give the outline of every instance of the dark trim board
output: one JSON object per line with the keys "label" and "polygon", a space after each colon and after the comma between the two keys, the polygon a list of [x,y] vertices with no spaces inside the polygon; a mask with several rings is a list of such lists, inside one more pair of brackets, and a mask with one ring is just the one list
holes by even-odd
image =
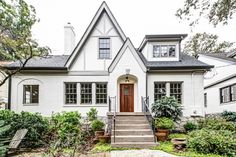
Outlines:
{"label": "dark trim board", "polygon": [[236,78],[236,74],[232,75],[223,79],[209,85],[203,88],[206,89],[212,87],[221,83],[225,81],[232,80],[230,79]]}

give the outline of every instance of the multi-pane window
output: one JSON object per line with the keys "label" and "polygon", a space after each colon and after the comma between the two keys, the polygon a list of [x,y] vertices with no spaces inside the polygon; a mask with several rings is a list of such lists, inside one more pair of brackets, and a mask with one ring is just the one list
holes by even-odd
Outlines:
{"label": "multi-pane window", "polygon": [[175,47],[177,46],[173,45],[154,45],[153,48],[153,56],[154,58],[165,57],[175,57],[176,55],[176,49]]}
{"label": "multi-pane window", "polygon": [[39,85],[24,85],[23,88],[23,103],[25,104],[38,103],[39,101]]}
{"label": "multi-pane window", "polygon": [[110,38],[99,38],[99,59],[110,59]]}
{"label": "multi-pane window", "polygon": [[92,83],[81,83],[80,86],[81,84],[80,88],[81,87],[80,91],[81,97],[81,104],[92,104]]}
{"label": "multi-pane window", "polygon": [[225,103],[233,101],[236,101],[236,84],[234,84],[229,86],[228,86],[220,89],[220,101],[221,103]]}
{"label": "multi-pane window", "polygon": [[96,83],[96,104],[106,104],[107,102],[107,84],[105,83]]}
{"label": "multi-pane window", "polygon": [[65,83],[65,103],[68,104],[76,104],[77,102],[77,83]]}
{"label": "multi-pane window", "polygon": [[154,86],[154,101],[158,101],[156,100],[163,98],[161,97],[166,96],[166,83],[155,83]]}
{"label": "multi-pane window", "polygon": [[180,103],[181,103],[182,91],[181,92],[182,87],[181,89],[182,84],[180,83],[170,83],[170,96],[176,97],[174,98]]}
{"label": "multi-pane window", "polygon": [[204,107],[207,107],[207,93],[204,93]]}

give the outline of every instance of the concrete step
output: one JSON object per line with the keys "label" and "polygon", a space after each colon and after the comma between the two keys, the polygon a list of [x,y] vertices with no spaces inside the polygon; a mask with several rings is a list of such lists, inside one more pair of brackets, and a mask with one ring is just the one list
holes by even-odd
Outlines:
{"label": "concrete step", "polygon": [[142,116],[116,116],[116,120],[144,120],[142,121],[147,120],[146,117]]}
{"label": "concrete step", "polygon": [[[117,136],[121,135],[122,136],[127,136],[138,135],[142,135],[140,136],[145,135],[153,135],[153,131],[149,129],[145,129],[141,130],[115,130],[115,135]],[[112,136],[114,133],[114,129],[112,132]]]}
{"label": "concrete step", "polygon": [[[135,136],[115,136],[115,142],[154,142],[154,136],[152,135],[139,136],[137,135]],[[114,136],[111,136],[111,142],[115,143],[114,142]]]}
{"label": "concrete step", "polygon": [[115,143],[111,143],[112,148],[113,147],[128,148],[139,148],[144,149],[144,148],[146,149],[154,147],[159,145],[159,143],[149,142],[117,142]]}
{"label": "concrete step", "polygon": [[122,120],[118,119],[117,121],[116,119],[116,124],[144,124],[148,123],[147,120]]}
{"label": "concrete step", "polygon": [[131,130],[146,129],[150,129],[150,125],[148,123],[144,124],[146,123],[142,124],[116,124],[115,126],[117,131],[118,130]]}

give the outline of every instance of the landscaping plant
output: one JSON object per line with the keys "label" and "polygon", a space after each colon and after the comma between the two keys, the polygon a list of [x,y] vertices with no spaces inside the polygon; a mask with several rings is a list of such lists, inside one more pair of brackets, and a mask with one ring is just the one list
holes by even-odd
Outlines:
{"label": "landscaping plant", "polygon": [[182,110],[183,110],[181,106],[174,97],[162,97],[162,98],[156,101],[152,106],[152,112],[154,113],[154,117],[158,118],[163,117],[165,117],[173,119],[175,121],[179,120],[182,115]]}
{"label": "landscaping plant", "polygon": [[104,126],[105,126],[104,122],[103,122],[100,120],[94,120],[91,125],[93,131],[102,131]]}
{"label": "landscaping plant", "polygon": [[197,129],[198,128],[197,124],[191,121],[187,121],[184,125],[184,127],[185,131],[189,132]]}
{"label": "landscaping plant", "polygon": [[157,118],[155,121],[155,127],[158,129],[165,129],[169,130],[174,128],[174,121],[172,119],[164,117],[160,118]]}
{"label": "landscaping plant", "polygon": [[6,132],[10,129],[10,125],[4,125],[4,121],[0,121],[0,157],[4,157],[6,154],[7,150],[7,146],[3,144],[5,144],[4,140],[5,142],[6,139],[5,132]]}
{"label": "landscaping plant", "polygon": [[86,112],[88,120],[91,122],[97,119],[98,115],[97,116],[98,112],[96,108],[91,108],[89,112],[87,114]]}
{"label": "landscaping plant", "polygon": [[231,121],[236,123],[236,112],[227,111],[223,111],[225,112],[221,113],[221,116],[228,121]]}

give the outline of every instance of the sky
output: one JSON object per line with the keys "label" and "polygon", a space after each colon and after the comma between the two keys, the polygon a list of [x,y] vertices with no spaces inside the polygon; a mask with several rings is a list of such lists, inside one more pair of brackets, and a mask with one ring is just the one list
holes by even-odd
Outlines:
{"label": "sky", "polygon": [[[182,7],[184,3],[184,0],[106,0],[106,2],[127,37],[129,37],[133,43],[135,47],[138,47],[146,34],[177,34],[186,33],[190,36],[195,33],[207,32],[219,35],[220,39],[233,42],[236,42],[236,17],[232,20],[229,21],[229,25],[223,26],[219,25],[215,28],[205,20],[202,20],[200,24],[193,28],[189,27],[188,22],[179,20],[175,15],[177,9]],[[75,29],[76,37],[76,42],[78,42],[85,31],[103,0],[26,0],[29,4],[33,5],[36,9],[37,16],[40,20],[40,22],[35,24],[32,30],[33,37],[38,41],[41,46],[50,46],[53,55],[59,55],[63,54],[64,48],[64,27],[69,21]]]}

